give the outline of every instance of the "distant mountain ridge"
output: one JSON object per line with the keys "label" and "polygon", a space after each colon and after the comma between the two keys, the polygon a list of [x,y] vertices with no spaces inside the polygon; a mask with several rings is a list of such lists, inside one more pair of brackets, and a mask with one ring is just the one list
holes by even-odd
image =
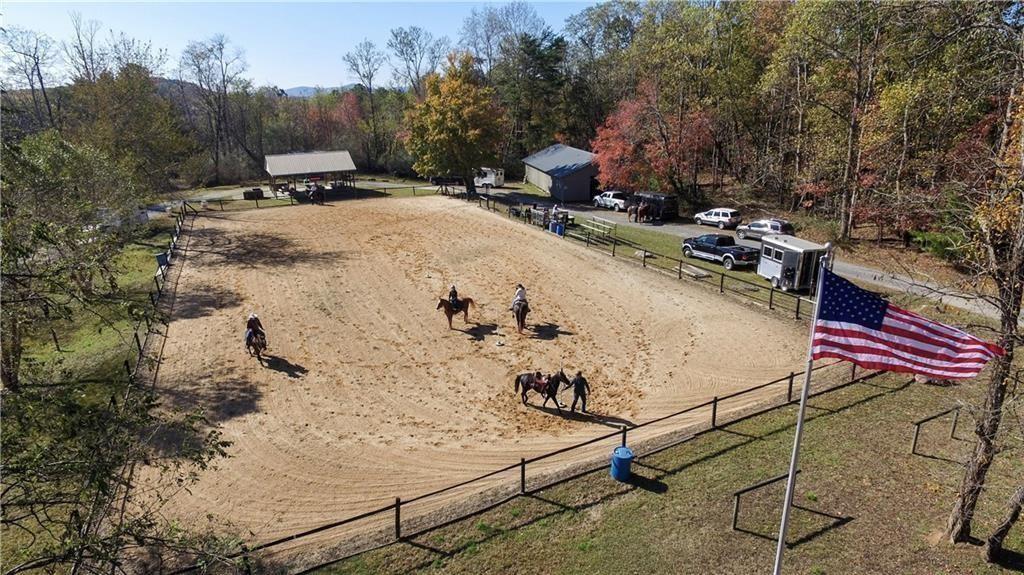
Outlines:
{"label": "distant mountain ridge", "polygon": [[329,93],[333,91],[337,91],[341,92],[349,90],[353,88],[358,84],[348,84],[338,87],[321,87],[301,86],[284,89],[285,94],[290,97],[301,98],[308,98],[320,93]]}

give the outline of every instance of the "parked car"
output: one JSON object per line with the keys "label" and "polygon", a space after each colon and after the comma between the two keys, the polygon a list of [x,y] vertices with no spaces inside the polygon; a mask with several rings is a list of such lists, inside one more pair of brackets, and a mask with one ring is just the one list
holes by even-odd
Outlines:
{"label": "parked car", "polygon": [[618,211],[624,210],[627,206],[629,199],[629,195],[624,192],[618,191],[606,191],[593,198],[593,203],[595,207],[601,207]]}
{"label": "parked car", "polygon": [[721,234],[707,234],[701,236],[684,239],[682,243],[682,252],[685,257],[695,257],[720,262],[726,270],[732,270],[735,266],[746,265],[752,265],[757,264],[759,249],[737,245],[733,237]]}
{"label": "parked car", "polygon": [[742,222],[742,218],[738,210],[726,208],[717,208],[703,212],[694,215],[694,220],[697,225],[701,225],[705,224],[716,225],[720,229],[737,226]]}
{"label": "parked car", "polygon": [[736,228],[737,237],[741,239],[756,239],[760,240],[765,235],[779,234],[794,235],[794,229],[791,223],[785,220],[777,219],[767,219],[757,220],[748,224],[740,225]]}

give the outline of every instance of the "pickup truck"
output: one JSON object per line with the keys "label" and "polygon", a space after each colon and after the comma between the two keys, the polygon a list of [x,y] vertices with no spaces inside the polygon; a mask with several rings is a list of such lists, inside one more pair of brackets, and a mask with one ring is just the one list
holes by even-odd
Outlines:
{"label": "pickup truck", "polygon": [[593,205],[596,207],[601,207],[614,210],[615,212],[625,210],[627,206],[628,196],[626,193],[619,191],[606,191],[593,198]]}
{"label": "pickup truck", "polygon": [[732,270],[735,266],[744,265],[753,265],[757,263],[759,250],[754,248],[737,245],[731,236],[719,234],[708,234],[697,237],[687,238],[682,242],[682,252],[685,257],[695,257],[720,262],[726,270]]}

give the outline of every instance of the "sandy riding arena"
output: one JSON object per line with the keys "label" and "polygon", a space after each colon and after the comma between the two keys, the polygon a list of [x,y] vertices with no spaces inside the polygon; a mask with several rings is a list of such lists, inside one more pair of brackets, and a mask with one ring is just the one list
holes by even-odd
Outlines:
{"label": "sandy riding arena", "polygon": [[[157,387],[168,405],[198,408],[223,429],[230,457],[204,473],[197,487],[176,497],[168,511],[184,519],[211,514],[260,540],[293,533],[409,497],[606,432],[625,422],[640,422],[786,374],[801,363],[805,335],[794,324],[695,286],[639,268],[463,202],[438,197],[362,200],[236,212],[209,212],[196,217],[184,258]],[[513,391],[514,375],[532,370],[555,371],[562,365],[570,376],[581,369],[594,389],[588,403],[594,417],[560,417],[533,394],[527,407]],[[263,366],[243,347],[244,320],[254,310],[268,329],[269,355]],[[457,314],[451,331],[437,303],[452,283],[478,303],[466,322]],[[532,310],[528,333],[517,335],[508,307],[517,282],[525,284]],[[571,391],[564,391],[561,401],[572,402]]]}

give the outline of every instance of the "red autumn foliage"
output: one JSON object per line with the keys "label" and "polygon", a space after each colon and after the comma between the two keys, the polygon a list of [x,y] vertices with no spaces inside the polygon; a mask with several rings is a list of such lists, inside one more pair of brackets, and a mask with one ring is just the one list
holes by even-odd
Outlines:
{"label": "red autumn foliage", "polygon": [[654,189],[668,189],[685,196],[695,165],[713,144],[712,119],[709,113],[701,109],[679,110],[664,110],[659,104],[656,91],[649,85],[641,87],[636,97],[622,101],[599,129],[592,145],[602,187],[629,190]]}

